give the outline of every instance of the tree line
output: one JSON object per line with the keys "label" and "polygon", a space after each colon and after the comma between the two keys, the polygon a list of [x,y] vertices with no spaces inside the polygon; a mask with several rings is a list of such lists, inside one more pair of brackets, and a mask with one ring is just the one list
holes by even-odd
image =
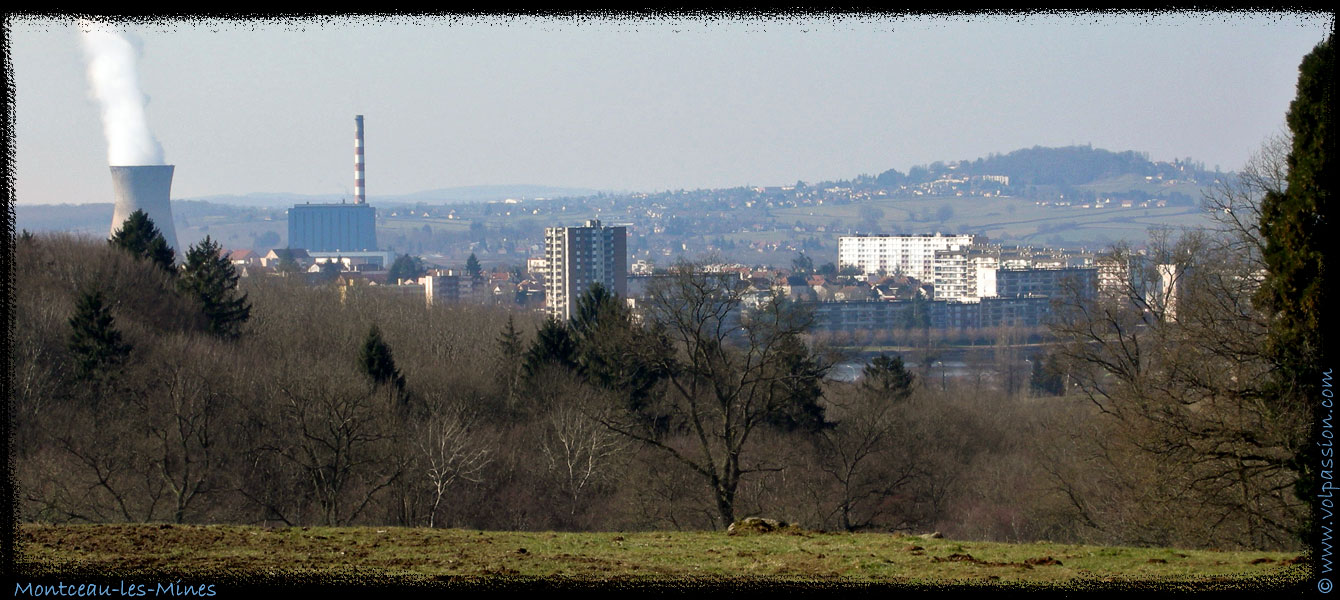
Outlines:
{"label": "tree line", "polygon": [[[639,317],[604,289],[589,290],[571,322],[546,321],[494,307],[459,305],[428,307],[420,300],[306,284],[282,276],[242,280],[233,292],[251,308],[232,334],[219,334],[178,267],[170,273],[148,255],[74,236],[48,234],[16,238],[16,327],[13,341],[15,450],[20,515],[27,520],[67,522],[211,522],[551,529],[720,528],[742,515],[779,515],[820,529],[951,529],[960,507],[952,501],[975,460],[1001,449],[980,411],[954,393],[920,386],[894,357],[873,366],[864,384],[843,384],[822,377],[836,358],[810,346],[804,316],[780,301],[745,314],[742,287],[733,281],[686,268]],[[89,288],[98,288],[102,309],[86,310]],[[984,523],[978,534],[1016,535]],[[87,363],[90,345],[104,358]]]}
{"label": "tree line", "polygon": [[[481,305],[426,306],[422,300],[298,283],[297,278],[265,277],[239,283],[252,310],[234,335],[217,335],[177,275],[115,246],[58,234],[19,239],[15,365],[15,457],[23,519],[62,522],[220,522],[281,525],[382,525],[562,530],[713,529],[748,515],[774,516],[822,530],[935,531],[969,539],[1140,542],[1139,531],[1092,514],[1090,527],[1070,497],[1102,498],[1107,490],[1064,485],[1084,480],[1087,456],[1059,451],[1079,433],[1108,426],[1074,395],[1023,394],[990,377],[925,383],[894,355],[873,359],[857,383],[824,377],[840,357],[807,333],[811,316],[779,299],[747,309],[741,282],[684,266],[652,290],[638,311],[599,286],[587,291],[566,323]],[[83,288],[102,282],[104,348],[118,348],[117,360],[85,367],[73,336]],[[1205,544],[1185,527],[1171,527],[1170,540]],[[1123,498],[1128,511],[1140,511],[1142,498]],[[1244,535],[1236,543],[1259,546],[1260,539]]]}

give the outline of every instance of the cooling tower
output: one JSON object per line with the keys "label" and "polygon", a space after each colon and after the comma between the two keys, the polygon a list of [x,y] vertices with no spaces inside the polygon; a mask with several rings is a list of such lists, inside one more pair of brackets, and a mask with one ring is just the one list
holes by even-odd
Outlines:
{"label": "cooling tower", "polygon": [[114,189],[115,205],[110,234],[115,234],[134,211],[143,210],[161,233],[170,247],[180,256],[184,253],[178,244],[169,202],[170,190],[174,165],[151,165],[147,166],[110,166]]}

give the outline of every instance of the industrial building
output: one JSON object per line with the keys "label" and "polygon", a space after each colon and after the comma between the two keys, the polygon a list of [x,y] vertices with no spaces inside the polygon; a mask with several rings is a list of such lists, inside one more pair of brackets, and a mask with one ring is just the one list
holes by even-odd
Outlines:
{"label": "industrial building", "polygon": [[366,204],[366,193],[364,169],[364,124],[362,115],[355,115],[354,155],[354,203],[309,204],[296,205],[288,211],[288,247],[320,252],[374,251],[378,249],[375,229],[376,209]]}
{"label": "industrial building", "polygon": [[545,257],[547,267],[545,273],[546,312],[555,319],[566,320],[571,318],[577,300],[596,282],[621,297],[627,297],[627,275],[626,226],[602,226],[599,220],[591,220],[581,227],[553,227],[545,229]]}
{"label": "industrial building", "polygon": [[377,249],[375,226],[375,209],[367,204],[346,204],[308,204],[296,205],[288,210],[288,247],[321,252],[352,251],[369,251]]}

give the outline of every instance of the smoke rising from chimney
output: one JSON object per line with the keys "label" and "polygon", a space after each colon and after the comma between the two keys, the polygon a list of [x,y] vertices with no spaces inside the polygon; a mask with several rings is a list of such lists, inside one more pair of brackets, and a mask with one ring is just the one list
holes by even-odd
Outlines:
{"label": "smoke rising from chimney", "polygon": [[137,60],[141,50],[128,34],[92,29],[86,22],[83,26],[82,39],[89,80],[93,95],[101,105],[101,116],[108,147],[108,165],[165,165],[163,149],[149,129],[145,109],[148,99],[141,91],[137,69]]}

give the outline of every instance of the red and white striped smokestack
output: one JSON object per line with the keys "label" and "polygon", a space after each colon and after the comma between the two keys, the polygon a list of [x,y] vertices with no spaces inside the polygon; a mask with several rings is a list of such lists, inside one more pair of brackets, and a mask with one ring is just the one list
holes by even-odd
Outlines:
{"label": "red and white striped smokestack", "polygon": [[363,115],[356,115],[355,120],[356,128],[354,144],[354,164],[355,168],[354,179],[354,186],[355,204],[364,204],[366,201],[365,190],[364,167],[364,132]]}

